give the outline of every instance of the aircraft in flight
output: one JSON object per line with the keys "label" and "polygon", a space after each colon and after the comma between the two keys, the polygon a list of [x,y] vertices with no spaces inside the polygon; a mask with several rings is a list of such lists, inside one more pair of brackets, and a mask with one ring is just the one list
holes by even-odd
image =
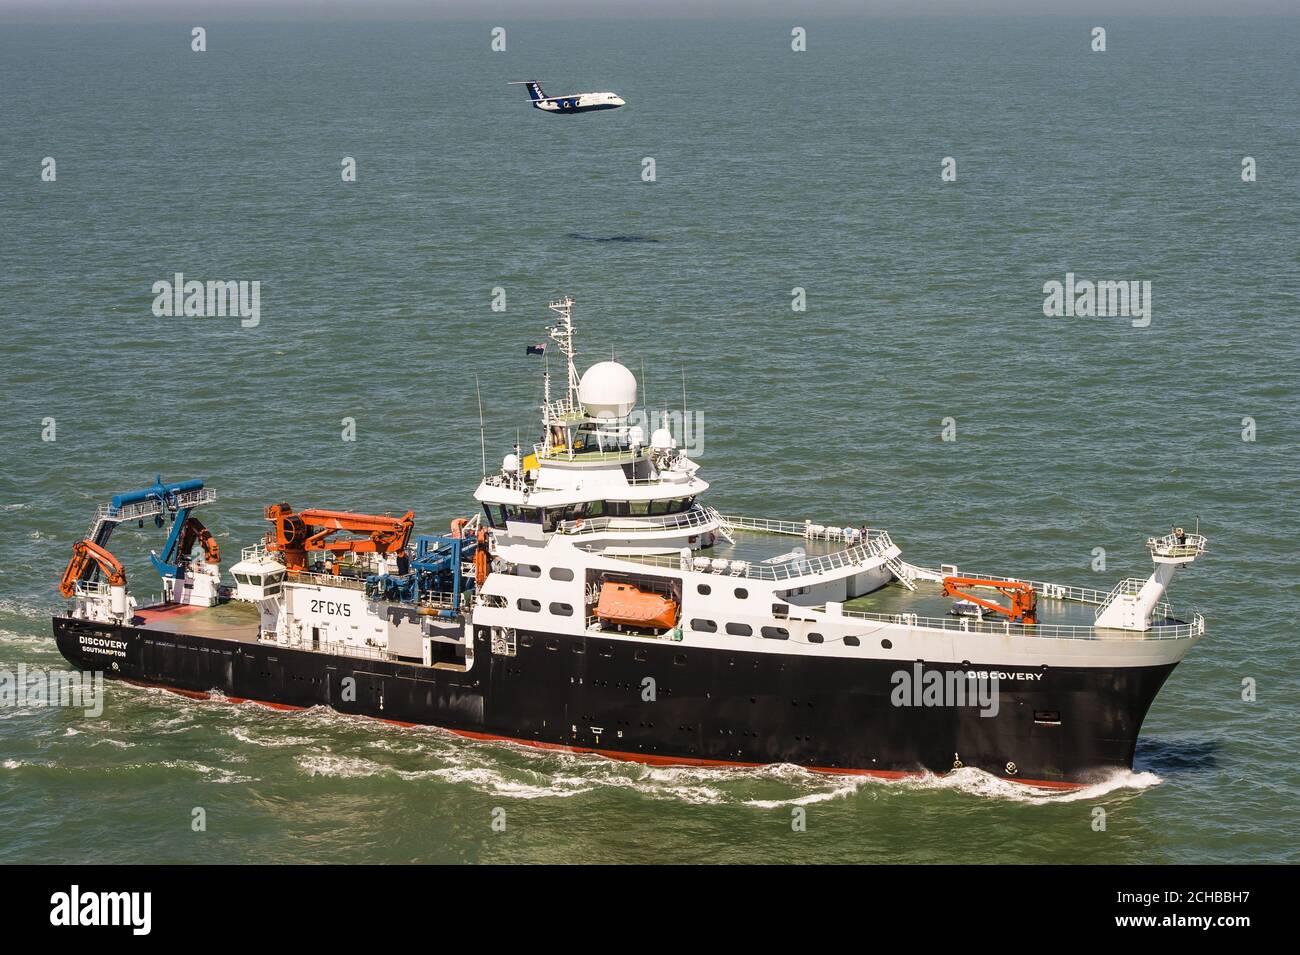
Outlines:
{"label": "aircraft in flight", "polygon": [[567,114],[619,108],[625,105],[625,101],[613,92],[592,92],[568,94],[563,96],[546,96],[537,80],[529,81],[512,81],[510,85],[526,85],[533,107],[546,112]]}

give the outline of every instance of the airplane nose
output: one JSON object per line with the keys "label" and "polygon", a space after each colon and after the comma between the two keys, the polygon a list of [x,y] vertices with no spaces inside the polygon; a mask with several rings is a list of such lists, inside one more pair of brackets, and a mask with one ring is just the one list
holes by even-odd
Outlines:
{"label": "airplane nose", "polygon": [[622,106],[625,105],[625,100],[619,96],[615,96],[612,100],[613,103],[618,106]]}

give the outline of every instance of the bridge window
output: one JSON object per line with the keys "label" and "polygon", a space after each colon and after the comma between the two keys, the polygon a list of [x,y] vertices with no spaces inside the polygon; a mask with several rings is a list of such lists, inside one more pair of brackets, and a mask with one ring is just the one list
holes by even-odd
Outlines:
{"label": "bridge window", "polygon": [[740,623],[728,623],[725,628],[727,633],[731,635],[744,636],[752,636],[752,627],[746,624]]}
{"label": "bridge window", "polygon": [[713,633],[717,631],[717,625],[715,621],[704,619],[693,619],[691,622],[692,629],[701,632]]}

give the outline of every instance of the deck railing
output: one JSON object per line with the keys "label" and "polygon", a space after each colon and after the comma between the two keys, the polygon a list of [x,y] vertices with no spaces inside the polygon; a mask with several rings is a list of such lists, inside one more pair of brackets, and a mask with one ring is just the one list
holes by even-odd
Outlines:
{"label": "deck railing", "polygon": [[[755,564],[748,561],[727,560],[725,569],[716,571],[719,575],[776,581],[789,580],[826,573],[850,567],[864,566],[874,559],[883,559],[884,554],[893,544],[885,531],[870,531],[866,542],[830,554],[793,559],[776,565]],[[678,570],[693,570],[695,558],[663,555],[618,555],[594,553],[613,559]],[[700,560],[709,560],[701,555]]]}
{"label": "deck railing", "polygon": [[165,501],[153,498],[116,508],[109,504],[99,505],[87,531],[86,538],[93,539],[102,523],[108,522],[121,523],[162,514],[166,510],[195,507],[213,502],[217,496],[216,491],[210,487],[170,494]]}
{"label": "deck railing", "polygon": [[1191,622],[1168,625],[1157,625],[1147,631],[1131,631],[1104,629],[1083,625],[1055,625],[1051,624],[1027,625],[1004,622],[1000,623],[953,617],[924,617],[912,614],[886,614],[844,610],[841,615],[845,618],[866,620],[882,624],[906,625],[911,627],[998,635],[1060,639],[1105,640],[1146,640],[1181,639],[1204,634],[1204,617],[1198,613],[1193,613]]}
{"label": "deck railing", "polygon": [[295,643],[280,644],[278,631],[263,630],[260,636],[262,642],[287,646],[297,649],[308,650],[331,654],[371,660],[385,661],[396,660],[396,656],[381,648],[336,642],[314,642],[309,639],[300,639]]}
{"label": "deck railing", "polygon": [[653,516],[618,516],[581,519],[561,522],[557,527],[560,532],[567,535],[585,535],[609,530],[621,532],[648,532],[694,528],[714,524],[715,518],[710,509],[700,507],[676,514]]}

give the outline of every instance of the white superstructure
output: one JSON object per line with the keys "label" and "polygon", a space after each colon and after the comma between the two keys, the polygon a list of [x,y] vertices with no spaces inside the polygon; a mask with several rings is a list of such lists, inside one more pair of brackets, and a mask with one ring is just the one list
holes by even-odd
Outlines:
{"label": "white superstructure", "polygon": [[[526,455],[517,448],[504,459],[500,472],[485,477],[475,493],[491,535],[494,570],[478,592],[472,622],[493,628],[494,646],[504,651],[522,631],[597,636],[618,640],[669,640],[691,646],[789,654],[939,661],[988,660],[992,648],[1006,665],[1097,665],[1107,658],[1121,664],[1164,663],[1179,659],[1204,630],[1201,616],[1176,621],[1163,595],[1174,570],[1204,552],[1204,537],[1152,544],[1157,570],[1149,581],[1125,582],[1109,593],[1029,581],[1047,619],[1032,623],[950,616],[936,586],[958,569],[931,570],[911,565],[885,530],[844,523],[791,522],[724,516],[700,499],[709,485],[667,432],[657,428],[647,442],[636,411],[636,377],[617,361],[602,361],[576,375],[571,298],[550,305],[560,318],[550,332],[569,362],[565,393],[553,401],[547,376],[542,440]],[[618,585],[661,615],[644,627],[601,608],[609,588]],[[898,612],[846,611],[845,602],[873,593],[897,580]]]}

